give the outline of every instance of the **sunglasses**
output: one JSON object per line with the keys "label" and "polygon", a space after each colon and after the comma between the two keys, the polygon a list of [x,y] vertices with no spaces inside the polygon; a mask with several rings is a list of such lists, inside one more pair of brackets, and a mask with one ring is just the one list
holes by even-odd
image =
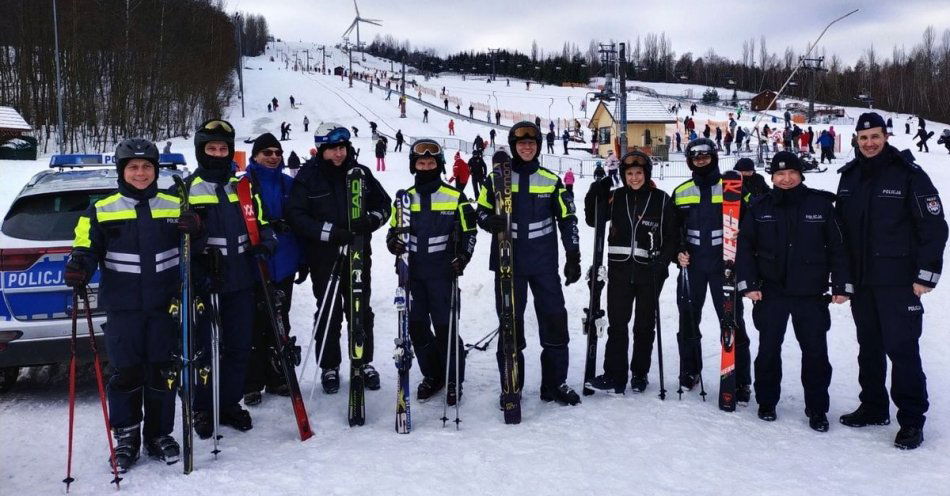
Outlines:
{"label": "sunglasses", "polygon": [[514,129],[513,134],[516,139],[536,139],[539,135],[538,131],[535,127],[531,126],[525,126]]}
{"label": "sunglasses", "polygon": [[645,157],[637,155],[629,155],[623,159],[623,164],[627,166],[636,166],[645,167],[649,164]]}
{"label": "sunglasses", "polygon": [[434,156],[438,155],[442,153],[442,147],[438,143],[429,141],[419,142],[413,145],[412,152],[418,155],[427,155]]}
{"label": "sunglasses", "polygon": [[213,120],[206,123],[203,127],[203,129],[210,130],[215,130],[220,128],[229,133],[234,133],[234,129],[228,122],[221,120]]}
{"label": "sunglasses", "polygon": [[265,149],[260,151],[260,153],[262,153],[264,157],[268,157],[275,156],[281,157],[283,154],[282,150],[277,150]]}

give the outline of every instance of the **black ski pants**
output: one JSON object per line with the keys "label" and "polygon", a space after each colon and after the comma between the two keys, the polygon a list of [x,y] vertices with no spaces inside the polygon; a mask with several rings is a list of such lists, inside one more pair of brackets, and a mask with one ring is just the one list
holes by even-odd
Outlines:
{"label": "black ski pants", "polygon": [[829,408],[828,389],[833,371],[828,358],[827,333],[830,328],[830,314],[827,300],[822,296],[791,296],[773,295],[765,292],[762,300],[754,303],[752,314],[755,326],[759,333],[759,347],[755,362],[755,381],[754,386],[757,403],[761,406],[774,408],[780,399],[782,374],[781,349],[790,317],[793,329],[801,350],[801,381],[804,389],[806,409],[812,413],[827,413]]}
{"label": "black ski pants", "polygon": [[[542,386],[549,390],[554,389],[566,382],[569,362],[567,314],[559,275],[555,270],[541,274],[517,276],[513,279],[515,307],[515,326],[518,345],[518,369],[522,387],[524,378],[524,360],[523,351],[526,346],[524,320],[528,288],[531,288],[538,325],[538,334],[542,348],[541,357]],[[496,355],[500,376],[504,376],[504,336],[500,334]],[[495,281],[496,313],[501,314],[501,295],[499,291],[499,278],[496,271]]]}
{"label": "black ski pants", "polygon": [[[339,283],[334,308],[328,326],[323,322],[317,323],[316,342],[316,357],[320,357],[324,331],[328,327],[328,332],[325,343],[325,349],[319,366],[324,369],[335,369],[340,366],[342,359],[340,342],[343,316],[345,312],[349,320],[350,304],[350,295],[349,262],[347,258],[340,266]],[[374,344],[373,333],[375,316],[370,304],[372,280],[371,276],[372,258],[370,253],[367,249],[364,253],[362,277],[365,307],[364,330],[365,336],[362,362],[367,365],[373,361],[374,353]],[[325,289],[330,282],[333,260],[328,259],[315,269],[311,266],[311,275],[313,283],[313,291],[317,301],[317,311],[314,318],[318,315]]]}
{"label": "black ski pants", "polygon": [[[268,311],[265,304],[262,285],[258,285],[255,289],[255,312],[252,336],[252,345],[248,363],[247,374],[245,381],[245,394],[251,392],[258,392],[266,388],[276,388],[286,383],[280,363],[275,353],[277,346]],[[280,305],[279,314],[288,336],[291,330],[289,316],[295,277],[292,275],[276,283]]]}
{"label": "black ski pants", "polygon": [[[608,325],[604,359],[604,372],[609,375],[619,384],[626,384],[628,369],[634,376],[646,377],[650,369],[654,338],[657,306],[657,298],[666,277],[658,277],[655,281],[651,281],[649,276],[637,281],[630,263],[610,263],[609,267],[607,291],[607,307]],[[634,317],[632,361],[628,362],[629,334],[628,325],[632,315]]]}
{"label": "black ski pants", "polygon": [[[711,294],[715,310],[720,320],[722,319],[722,310],[724,297],[723,288],[724,276],[722,270],[706,271],[693,268],[688,266],[689,289],[680,284],[677,289],[680,324],[677,336],[680,358],[680,377],[699,373],[702,369],[701,330],[701,317],[708,287]],[[735,338],[736,366],[737,386],[751,385],[751,366],[750,343],[743,317],[743,307],[741,298],[737,297],[735,317],[738,328]],[[690,328],[690,314],[694,320],[695,329]],[[686,294],[687,289],[689,298]]]}
{"label": "black ski pants", "polygon": [[887,358],[891,359],[891,398],[897,407],[897,420],[902,427],[923,427],[925,420],[925,414],[929,407],[927,388],[919,351],[919,339],[922,333],[923,308],[919,297],[913,294],[911,285],[903,286],[859,286],[851,301],[851,307],[857,331],[860,394],[859,398],[862,404],[876,413],[887,414],[889,410],[889,403],[885,384],[887,372]]}
{"label": "black ski pants", "polygon": [[459,357],[458,370],[460,384],[464,381],[465,359],[465,348],[459,332],[454,357],[450,356],[452,352],[449,346],[451,317],[452,278],[410,279],[411,304],[409,319],[410,336],[416,357],[423,376],[433,379],[440,383],[445,381],[446,366],[449,370],[449,382],[455,382],[455,361],[450,358]]}

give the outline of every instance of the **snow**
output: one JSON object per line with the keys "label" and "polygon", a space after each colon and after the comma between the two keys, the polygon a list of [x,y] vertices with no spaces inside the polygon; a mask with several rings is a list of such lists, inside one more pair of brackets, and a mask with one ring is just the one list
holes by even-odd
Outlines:
{"label": "snow", "polygon": [[[857,345],[849,307],[833,305],[829,347],[832,366],[830,432],[821,435],[808,429],[800,380],[800,353],[790,330],[785,348],[783,391],[774,424],[757,420],[755,402],[730,414],[717,410],[718,325],[710,301],[703,313],[704,378],[710,401],[703,403],[694,391],[677,400],[675,271],[662,290],[661,305],[667,401],[657,399],[659,377],[655,356],[646,393],[614,397],[599,393],[575,407],[563,407],[539,401],[539,347],[533,311],[526,312],[526,374],[522,425],[506,426],[496,405],[499,382],[493,352],[470,352],[459,430],[441,425],[441,398],[425,403],[412,402],[413,433],[404,437],[394,433],[396,373],[388,354],[397,329],[392,299],[396,281],[382,231],[374,235],[373,304],[376,315],[377,368],[382,376],[383,390],[367,393],[367,426],[349,429],[346,420],[346,379],[339,395],[327,396],[320,391],[306,404],[316,436],[303,444],[298,440],[289,399],[266,395],[261,406],[250,408],[256,428],[244,434],[224,427],[219,459],[211,459],[211,441],[197,441],[195,472],[183,477],[180,465],[168,466],[143,458],[124,478],[121,494],[310,494],[567,494],[674,494],[803,494],[945,494],[950,478],[946,456],[950,448],[950,344],[938,323],[950,320],[948,283],[924,297],[926,313],[921,352],[930,385],[931,405],[924,446],[911,453],[892,448],[897,426],[848,429],[835,419],[857,406]],[[384,102],[385,92],[355,82],[351,90],[339,77],[301,74],[263,57],[245,60],[246,117],[241,118],[238,102],[227,116],[238,129],[238,148],[251,151],[243,139],[276,129],[282,120],[293,123],[292,139],[283,146],[305,157],[313,142],[300,123],[306,114],[314,130],[322,120],[358,126],[362,132],[353,143],[364,151],[362,163],[373,166],[368,120],[374,120],[386,134],[401,129],[408,137],[445,136],[448,117],[430,110],[429,124],[421,123],[421,109],[410,103],[408,119],[399,119],[395,99]],[[63,491],[66,439],[67,395],[64,369],[45,367],[24,372],[16,389],[0,398],[0,485],[3,494],[49,494]],[[72,494],[109,494],[106,446],[94,378],[87,368],[81,375],[78,396]],[[535,86],[528,92],[513,80],[511,88],[449,75],[423,84],[482,101],[494,90],[503,108],[546,115],[553,97],[552,117],[571,117],[566,96],[582,98],[587,89]],[[492,277],[487,273],[489,236],[481,231],[475,257],[462,280],[461,336],[471,343],[494,328]],[[587,287],[582,282],[565,288],[572,342],[569,383],[580,391],[584,362],[581,318]],[[33,162],[1,162],[0,211],[5,212],[16,192],[34,173],[45,168],[48,156]],[[306,349],[314,305],[309,281],[296,288],[291,317],[293,331]],[[406,153],[388,152],[387,171],[376,175],[390,193],[411,184]],[[945,193],[950,187],[950,169],[944,149],[935,145],[929,154],[917,154],[919,162]],[[808,186],[835,191],[837,178],[832,170],[807,176]],[[590,264],[592,230],[580,222],[583,266]],[[457,135],[468,140],[489,128],[456,120]],[[190,140],[172,139],[172,150],[195,162]],[[895,116],[895,145],[906,149],[912,143]],[[306,398],[314,384],[312,361],[301,381]],[[754,356],[758,340],[752,324],[750,304],[745,307]],[[280,110],[268,114],[264,108],[273,95],[281,101]],[[659,187],[670,192],[682,179],[659,180]],[[581,197],[591,181],[579,177],[574,189]],[[293,93],[300,108],[291,110],[286,98]],[[412,384],[422,379],[414,365]],[[837,167],[850,157],[840,152]],[[597,360],[603,363],[603,338]],[[839,126],[846,139],[851,127]],[[930,122],[937,135],[943,126]],[[854,118],[862,109],[848,108]]]}

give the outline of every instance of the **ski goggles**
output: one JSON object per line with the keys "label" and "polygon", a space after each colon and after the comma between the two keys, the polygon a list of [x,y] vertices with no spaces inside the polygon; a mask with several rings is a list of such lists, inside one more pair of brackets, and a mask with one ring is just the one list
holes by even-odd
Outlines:
{"label": "ski goggles", "polygon": [[262,153],[264,157],[270,157],[275,156],[280,157],[283,155],[283,151],[279,149],[265,149],[260,151],[261,155]]}
{"label": "ski goggles", "polygon": [[624,157],[621,164],[628,167],[632,166],[647,167],[649,164],[649,159],[644,156],[635,154],[631,154]]}
{"label": "ski goggles", "polygon": [[442,146],[433,141],[420,141],[412,145],[412,152],[417,155],[423,156],[428,155],[433,157],[442,154]]}
{"label": "ski goggles", "polygon": [[529,139],[536,140],[539,136],[539,130],[533,126],[526,125],[521,127],[518,127],[512,130],[512,134],[515,140]]}
{"label": "ski goggles", "polygon": [[226,121],[222,120],[210,120],[203,125],[201,129],[208,130],[216,130],[221,129],[228,133],[232,134],[235,132],[232,125]]}
{"label": "ski goggles", "polygon": [[325,143],[330,144],[337,144],[350,141],[351,136],[350,131],[343,127],[339,127],[333,129],[328,133],[326,138]]}
{"label": "ski goggles", "polygon": [[689,149],[689,156],[693,158],[701,157],[706,156],[712,156],[714,152],[713,148],[707,144],[701,144],[703,145],[698,145]]}

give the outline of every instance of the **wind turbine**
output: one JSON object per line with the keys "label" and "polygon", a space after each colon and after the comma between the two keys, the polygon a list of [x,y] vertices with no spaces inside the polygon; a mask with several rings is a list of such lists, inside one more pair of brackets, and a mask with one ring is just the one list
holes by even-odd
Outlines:
{"label": "wind turbine", "polygon": [[[356,16],[350,26],[343,34],[345,37],[355,29],[356,31],[356,46],[358,50],[361,50],[360,45],[360,23],[363,23],[381,26],[381,20],[362,18],[355,0],[353,0]],[[362,55],[362,60],[365,61],[365,52]]]}

